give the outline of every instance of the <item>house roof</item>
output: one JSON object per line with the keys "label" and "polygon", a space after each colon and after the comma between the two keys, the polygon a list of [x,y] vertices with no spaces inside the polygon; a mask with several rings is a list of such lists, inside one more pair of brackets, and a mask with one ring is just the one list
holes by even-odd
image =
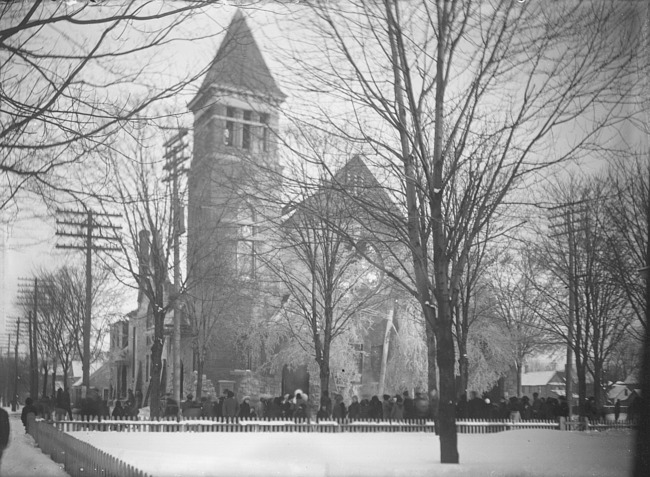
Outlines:
{"label": "house roof", "polygon": [[[105,374],[107,369],[110,369],[110,363],[92,362],[90,365],[90,374],[91,386],[95,386],[98,379],[98,375]],[[72,361],[72,370],[74,378],[79,378],[71,385],[74,387],[81,386],[83,380],[82,365],[82,361]]]}
{"label": "house roof", "polygon": [[564,380],[557,376],[558,372],[556,371],[541,371],[537,372],[524,373],[522,376],[522,386],[544,386],[549,384],[553,384],[564,385]]}
{"label": "house roof", "polygon": [[196,96],[190,103],[190,109],[201,96],[213,86],[237,92],[245,92],[281,100],[287,97],[280,89],[274,80],[241,10],[238,9],[234,15],[212,63]]}

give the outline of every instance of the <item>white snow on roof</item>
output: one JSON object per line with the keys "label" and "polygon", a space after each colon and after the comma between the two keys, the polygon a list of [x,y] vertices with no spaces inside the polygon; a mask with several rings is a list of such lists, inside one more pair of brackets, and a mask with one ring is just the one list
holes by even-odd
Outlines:
{"label": "white snow on roof", "polygon": [[541,371],[537,372],[524,373],[522,376],[522,386],[543,386],[549,384],[552,378],[556,375],[557,371]]}
{"label": "white snow on roof", "polygon": [[[81,361],[72,361],[72,377],[82,377],[83,374],[82,363]],[[91,375],[97,371],[104,363],[102,362],[91,362],[90,365],[90,373]]]}

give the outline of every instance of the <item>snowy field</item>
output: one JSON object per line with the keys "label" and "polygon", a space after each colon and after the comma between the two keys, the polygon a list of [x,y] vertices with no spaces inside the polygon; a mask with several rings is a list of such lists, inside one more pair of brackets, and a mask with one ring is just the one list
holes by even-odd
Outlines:
{"label": "snowy field", "polygon": [[631,475],[634,441],[633,432],[622,430],[584,433],[548,430],[516,430],[494,434],[458,435],[461,465],[443,465],[439,463],[439,440],[434,434],[414,433],[347,433],[329,434],[307,433],[136,433],[114,432],[74,432],[70,434],[95,446],[154,476],[179,476],[183,477],[208,476],[283,476],[339,476],[343,477],[366,476],[509,476],[513,477],[538,476],[608,476],[615,477]]}

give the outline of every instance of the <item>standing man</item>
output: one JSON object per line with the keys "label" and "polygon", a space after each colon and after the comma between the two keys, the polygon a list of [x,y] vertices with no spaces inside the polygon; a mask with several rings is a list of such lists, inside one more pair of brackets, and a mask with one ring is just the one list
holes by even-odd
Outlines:
{"label": "standing man", "polygon": [[3,408],[0,407],[0,464],[1,462],[2,456],[9,442],[10,429],[9,418],[7,411]]}

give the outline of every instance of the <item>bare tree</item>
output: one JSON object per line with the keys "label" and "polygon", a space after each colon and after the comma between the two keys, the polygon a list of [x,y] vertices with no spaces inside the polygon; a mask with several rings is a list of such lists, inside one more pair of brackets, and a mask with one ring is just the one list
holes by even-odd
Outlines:
{"label": "bare tree", "polygon": [[[611,354],[626,336],[633,321],[633,314],[624,290],[617,284],[608,270],[605,258],[608,247],[607,238],[600,225],[605,203],[602,184],[593,178],[582,183],[576,180],[565,183],[557,192],[558,201],[564,210],[562,226],[565,233],[555,233],[543,239],[536,260],[550,271],[550,275],[539,273],[529,279],[536,284],[538,290],[544,290],[547,309],[537,310],[549,331],[558,335],[571,349],[574,354],[578,381],[579,412],[582,417],[589,415],[586,407],[587,389],[587,372],[593,376],[593,394],[597,407],[603,402],[603,374],[605,365]],[[570,294],[574,296],[573,312],[569,309],[571,305]],[[555,281],[562,285],[550,285],[549,280]]]}
{"label": "bare tree", "polygon": [[[633,7],[623,10],[612,1],[555,3],[553,10],[538,2],[437,0],[433,2],[358,1],[342,9],[327,1],[310,2],[316,18],[300,31],[301,53],[292,55],[286,66],[299,77],[295,88],[318,96],[312,102],[320,110],[309,119],[370,151],[378,166],[394,179],[387,183],[405,212],[404,217],[391,217],[396,236],[411,253],[412,273],[405,287],[419,302],[425,317],[429,357],[429,388],[435,388],[436,362],[439,369],[441,458],[444,463],[459,462],[455,422],[455,355],[453,331],[454,297],[476,238],[497,213],[507,196],[526,183],[527,176],[551,165],[580,155],[583,150],[596,146],[599,130],[621,121],[623,108],[635,86],[631,73],[636,64],[638,23],[634,26]],[[555,142],[554,135],[571,123],[582,126],[571,141]],[[459,208],[448,208],[453,188],[459,189]],[[364,204],[378,216],[382,214],[375,204]],[[317,101],[328,94],[332,102]]]}
{"label": "bare tree", "polygon": [[540,311],[545,308],[546,297],[537,290],[531,279],[541,272],[524,252],[516,251],[512,253],[506,252],[502,254],[490,269],[489,276],[490,286],[494,303],[493,316],[497,322],[501,324],[503,331],[508,337],[509,347],[511,360],[517,372],[517,395],[522,396],[521,387],[523,368],[529,358],[537,353],[548,350],[557,340],[548,334],[540,317]]}
{"label": "bare tree", "polygon": [[[157,149],[144,146],[146,142],[142,137],[137,137],[131,152],[132,156],[114,157],[112,184],[117,206],[121,208],[123,227],[121,246],[121,253],[112,255],[111,259],[116,277],[126,285],[139,291],[139,300],[146,304],[147,312],[153,319],[153,340],[151,348],[151,377],[149,389],[151,416],[159,416],[161,391],[162,354],[165,337],[165,318],[172,309],[184,287],[178,292],[174,292],[171,281],[172,269],[173,242],[175,230],[171,216],[172,204],[171,183],[163,180],[163,163],[156,156]],[[106,206],[116,211],[116,204],[110,204]]]}
{"label": "bare tree", "polygon": [[644,285],[638,272],[648,261],[647,253],[648,247],[648,211],[650,207],[650,165],[647,158],[642,154],[637,154],[630,157],[619,157],[612,160],[608,167],[605,179],[605,211],[600,228],[606,235],[609,246],[605,252],[606,265],[616,283],[626,293],[630,305],[642,327],[641,331],[647,329],[647,305]]}
{"label": "bare tree", "polygon": [[[83,359],[82,333],[85,316],[86,286],[85,272],[73,266],[65,266],[52,271],[42,269],[36,274],[39,281],[39,354],[42,358],[40,364],[43,370],[43,397],[47,394],[48,372],[52,372],[52,385],[54,388],[57,368],[61,367],[65,390],[68,388],[68,379],[73,359]],[[91,295],[93,313],[91,331],[92,342],[90,362],[95,362],[100,358],[103,351],[104,340],[111,320],[117,313],[120,304],[114,287],[110,280],[111,273],[105,268],[95,270]]]}
{"label": "bare tree", "polygon": [[[305,355],[313,358],[318,363],[321,392],[329,390],[333,375],[331,365],[334,342],[345,340],[349,343],[347,354],[351,353],[352,345],[362,342],[360,330],[371,325],[382,313],[387,297],[382,287],[381,272],[364,258],[371,255],[373,261],[381,260],[379,249],[370,241],[363,241],[365,224],[362,214],[347,202],[339,191],[340,183],[332,187],[328,181],[312,184],[305,170],[294,170],[294,182],[289,186],[298,189],[270,241],[273,245],[263,257],[264,264],[277,282],[280,292],[286,294],[277,316],[280,320],[269,324],[284,331],[270,332],[276,341],[278,336],[289,336]],[[346,171],[353,165],[349,164],[336,174],[339,181],[346,181]]]}
{"label": "bare tree", "polygon": [[[78,196],[103,193],[101,176],[93,173],[107,167],[102,158],[111,145],[110,138],[155,103],[174,97],[204,72],[179,73],[174,80],[170,74],[164,79],[158,74],[160,58],[174,46],[184,41],[201,38],[199,30],[186,27],[195,16],[202,17],[207,1],[172,3],[132,0],[124,2],[57,2],[38,0],[32,2],[2,2],[0,9],[0,81],[3,85],[0,89],[0,209],[17,212],[15,200],[23,189],[52,200],[54,192],[63,190]],[[208,35],[218,34],[219,29],[209,29]]]}

